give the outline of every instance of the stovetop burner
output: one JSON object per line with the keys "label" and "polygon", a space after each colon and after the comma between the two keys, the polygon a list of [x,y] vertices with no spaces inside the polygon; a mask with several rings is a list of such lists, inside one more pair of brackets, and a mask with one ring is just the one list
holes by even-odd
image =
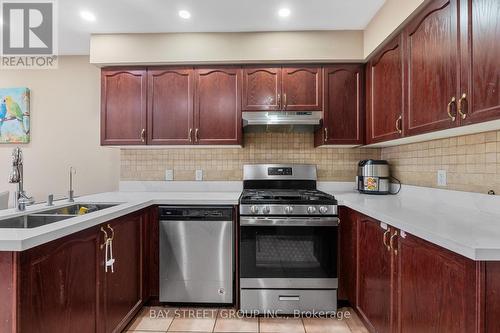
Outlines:
{"label": "stovetop burner", "polygon": [[317,190],[282,190],[284,189],[270,190],[248,189],[243,192],[241,199],[241,203],[245,203],[262,204],[266,203],[285,204],[293,203],[298,204],[302,203],[306,204],[314,202],[319,204],[321,202],[326,203],[330,203],[334,200],[333,196]]}

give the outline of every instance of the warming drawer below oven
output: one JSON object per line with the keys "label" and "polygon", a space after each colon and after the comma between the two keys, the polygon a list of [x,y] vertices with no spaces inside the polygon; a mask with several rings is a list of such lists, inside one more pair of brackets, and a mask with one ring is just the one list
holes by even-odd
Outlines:
{"label": "warming drawer below oven", "polygon": [[320,289],[308,290],[286,289],[240,289],[240,303],[241,311],[249,313],[268,314],[287,314],[312,313],[325,312],[329,313],[337,311],[337,289]]}

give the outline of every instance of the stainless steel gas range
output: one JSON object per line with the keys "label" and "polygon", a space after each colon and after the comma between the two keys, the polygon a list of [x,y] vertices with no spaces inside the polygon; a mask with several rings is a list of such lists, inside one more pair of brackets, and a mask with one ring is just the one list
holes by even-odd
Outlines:
{"label": "stainless steel gas range", "polygon": [[337,247],[338,225],[337,202],[334,197],[316,189],[316,167],[312,165],[294,165],[261,164],[244,166],[244,190],[240,199],[240,296],[241,310],[245,312],[293,314],[308,312],[335,312],[337,308]]}

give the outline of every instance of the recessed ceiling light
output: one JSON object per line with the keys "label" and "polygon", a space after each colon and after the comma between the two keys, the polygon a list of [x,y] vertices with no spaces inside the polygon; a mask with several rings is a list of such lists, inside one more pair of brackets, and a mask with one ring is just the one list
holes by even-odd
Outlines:
{"label": "recessed ceiling light", "polygon": [[280,10],[279,8],[278,15],[281,17],[286,17],[290,16],[291,12],[289,8],[281,8]]}
{"label": "recessed ceiling light", "polygon": [[191,13],[189,11],[185,10],[180,10],[178,13],[179,16],[184,19],[189,19],[191,17]]}
{"label": "recessed ceiling light", "polygon": [[92,13],[88,11],[84,10],[85,11],[81,11],[80,14],[81,18],[87,21],[94,21],[96,20],[96,16]]}

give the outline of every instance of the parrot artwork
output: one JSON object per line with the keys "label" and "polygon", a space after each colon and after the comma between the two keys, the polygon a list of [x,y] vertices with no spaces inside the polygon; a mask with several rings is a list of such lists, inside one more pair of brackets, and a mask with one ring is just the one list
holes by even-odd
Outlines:
{"label": "parrot artwork", "polygon": [[6,105],[4,101],[2,100],[0,104],[0,135],[1,133],[1,128],[5,119],[7,111]]}
{"label": "parrot artwork", "polygon": [[23,132],[27,133],[24,123],[24,116],[22,111],[20,107],[11,97],[12,96],[6,96],[4,100],[6,106],[8,118],[13,119],[17,119],[23,131]]}

